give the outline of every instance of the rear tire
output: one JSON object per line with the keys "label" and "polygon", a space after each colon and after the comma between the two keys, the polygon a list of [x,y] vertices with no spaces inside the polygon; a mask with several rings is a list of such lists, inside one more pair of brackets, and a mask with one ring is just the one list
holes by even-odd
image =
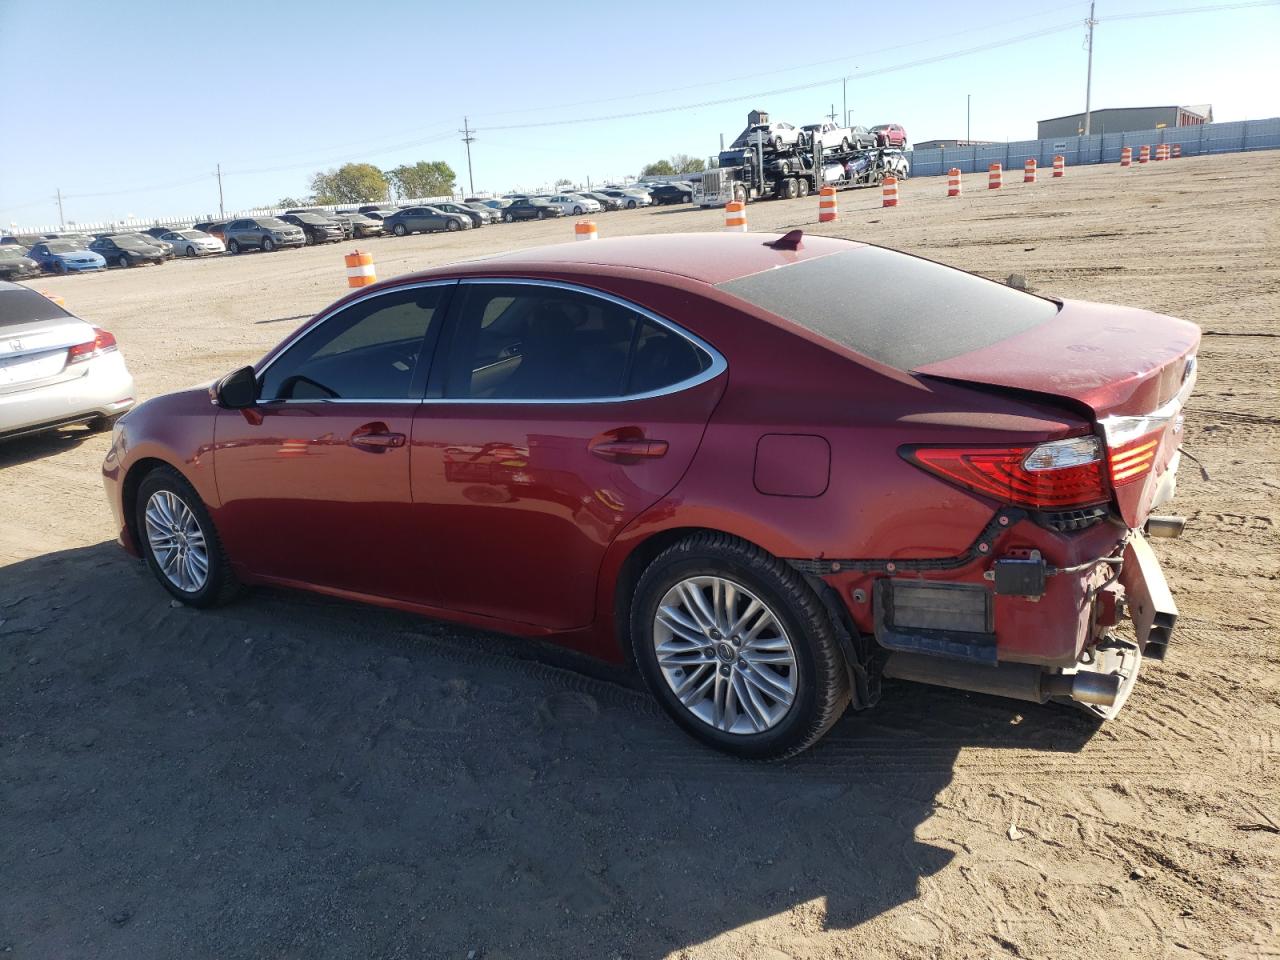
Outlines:
{"label": "rear tire", "polygon": [[196,251],[194,247],[189,244],[186,249],[186,256],[189,258],[195,258],[197,255]]}
{"label": "rear tire", "polygon": [[[756,546],[722,533],[698,533],[678,542],[655,558],[639,579],[631,609],[631,640],[636,662],[650,690],[675,721],[691,735],[720,750],[748,759],[773,760],[796,755],[821,738],[841,716],[850,699],[848,675],[836,633],[825,605],[796,571]],[[671,611],[671,598],[693,580],[726,582],[734,587],[736,599],[713,611],[705,629],[684,627],[679,635],[658,622],[659,608]],[[754,637],[749,628],[763,612],[772,615],[772,625]],[[725,687],[724,699],[714,692],[712,705],[696,694],[708,684]],[[770,679],[790,687],[790,699],[769,696]],[[720,607],[713,589],[711,607]],[[738,698],[748,693],[751,706]],[[661,665],[657,645],[664,646]],[[737,619],[737,630],[726,625]],[[766,645],[758,638],[772,636]]]}
{"label": "rear tire", "polygon": [[810,193],[810,185],[808,180],[804,178],[800,178],[797,182],[798,195],[801,199],[807,197]]}
{"label": "rear tire", "polygon": [[[164,588],[181,603],[200,608],[210,607],[229,602],[238,591],[239,587],[207,509],[190,483],[177,471],[170,467],[157,467],[143,479],[138,488],[135,513],[138,540],[150,569]],[[162,523],[164,516],[173,514],[174,505],[180,505],[175,519],[188,519],[185,543],[193,546],[198,538],[190,533],[193,524],[204,549],[205,567],[203,578],[193,589],[186,589],[177,582],[182,577],[174,575],[177,570],[199,570],[199,563],[186,567],[162,547],[172,534]],[[157,548],[169,561],[169,573],[157,555]],[[154,504],[153,521],[148,521],[148,508]],[[169,510],[160,509],[167,505]]]}
{"label": "rear tire", "polygon": [[237,255],[241,253],[241,247],[238,241],[234,240],[228,241],[227,248],[228,252],[234,255]]}
{"label": "rear tire", "polygon": [[122,254],[122,255],[118,257],[116,262],[118,267],[123,268],[128,268],[130,264],[128,257]]}

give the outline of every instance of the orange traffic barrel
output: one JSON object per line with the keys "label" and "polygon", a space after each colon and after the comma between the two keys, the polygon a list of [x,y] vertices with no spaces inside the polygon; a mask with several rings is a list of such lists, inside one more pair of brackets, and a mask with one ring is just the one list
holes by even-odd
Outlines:
{"label": "orange traffic barrel", "polygon": [[376,277],[373,258],[372,254],[356,250],[345,256],[348,283],[348,287],[355,288],[371,285],[376,282]]}
{"label": "orange traffic barrel", "polygon": [[1053,178],[1060,178],[1065,176],[1065,157],[1062,155],[1055,155],[1053,159]]}
{"label": "orange traffic barrel", "polygon": [[823,186],[820,191],[819,208],[819,222],[828,222],[835,221],[838,217],[836,190],[833,186]]}
{"label": "orange traffic barrel", "polygon": [[898,181],[896,177],[892,176],[887,176],[882,180],[883,190],[883,194],[882,207],[896,207],[898,204]]}
{"label": "orange traffic barrel", "polygon": [[744,202],[735,200],[727,203],[725,207],[725,220],[724,227],[725,231],[746,232],[748,228]]}
{"label": "orange traffic barrel", "polygon": [[1130,167],[1132,163],[1132,148],[1127,146],[1122,149],[1120,159],[1120,167]]}
{"label": "orange traffic barrel", "polygon": [[988,185],[989,189],[999,189],[1002,185],[1002,166],[998,163],[991,163],[989,166],[989,174]]}
{"label": "orange traffic barrel", "polygon": [[961,196],[962,189],[961,184],[961,171],[957,168],[953,167],[948,172],[948,186],[947,197],[956,197]]}
{"label": "orange traffic barrel", "polygon": [[585,219],[575,222],[575,239],[579,241],[594,240],[598,238],[597,224],[593,221]]}
{"label": "orange traffic barrel", "polygon": [[1035,158],[1027,158],[1024,163],[1024,183],[1035,183],[1037,167]]}
{"label": "orange traffic barrel", "polygon": [[1138,163],[1141,164],[1145,164],[1149,162],[1150,158],[1150,145],[1143,145],[1140,147]]}

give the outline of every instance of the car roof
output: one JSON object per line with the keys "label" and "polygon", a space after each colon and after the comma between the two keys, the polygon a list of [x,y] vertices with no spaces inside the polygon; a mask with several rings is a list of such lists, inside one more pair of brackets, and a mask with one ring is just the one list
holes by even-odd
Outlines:
{"label": "car roof", "polygon": [[799,249],[778,249],[766,244],[781,235],[698,233],[620,237],[598,240],[590,244],[559,244],[517,251],[479,260],[439,268],[416,275],[420,277],[480,273],[497,270],[506,275],[524,269],[534,273],[562,273],[575,267],[585,274],[629,268],[683,277],[713,285],[794,263],[847,251],[865,245],[852,241],[828,237],[803,237]]}

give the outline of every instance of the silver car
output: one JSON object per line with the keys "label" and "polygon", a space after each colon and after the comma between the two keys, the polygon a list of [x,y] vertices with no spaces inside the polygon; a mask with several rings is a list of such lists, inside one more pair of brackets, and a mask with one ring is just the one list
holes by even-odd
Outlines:
{"label": "silver car", "polygon": [[283,247],[301,247],[306,245],[306,236],[302,229],[274,217],[237,218],[224,227],[224,239],[228,251],[234,255],[246,250],[259,249],[265,252],[271,252]]}
{"label": "silver car", "polygon": [[80,319],[38,292],[19,284],[0,281],[0,440],[75,423],[88,423],[91,429],[106,429],[135,403],[135,387],[113,335]]}
{"label": "silver car", "polygon": [[226,248],[222,241],[203,231],[191,229],[184,229],[171,231],[163,234],[159,239],[171,244],[176,251],[188,257],[197,257],[224,253]]}

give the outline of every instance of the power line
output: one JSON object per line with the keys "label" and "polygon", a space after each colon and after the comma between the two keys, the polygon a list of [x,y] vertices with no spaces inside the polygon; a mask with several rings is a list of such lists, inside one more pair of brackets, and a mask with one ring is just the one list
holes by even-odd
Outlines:
{"label": "power line", "polygon": [[1227,4],[1207,5],[1195,7],[1167,9],[1163,10],[1120,14],[1099,18],[1099,22],[1130,19],[1138,19],[1167,16],[1257,8],[1280,5],[1280,0],[1253,0],[1253,2],[1246,2]]}

